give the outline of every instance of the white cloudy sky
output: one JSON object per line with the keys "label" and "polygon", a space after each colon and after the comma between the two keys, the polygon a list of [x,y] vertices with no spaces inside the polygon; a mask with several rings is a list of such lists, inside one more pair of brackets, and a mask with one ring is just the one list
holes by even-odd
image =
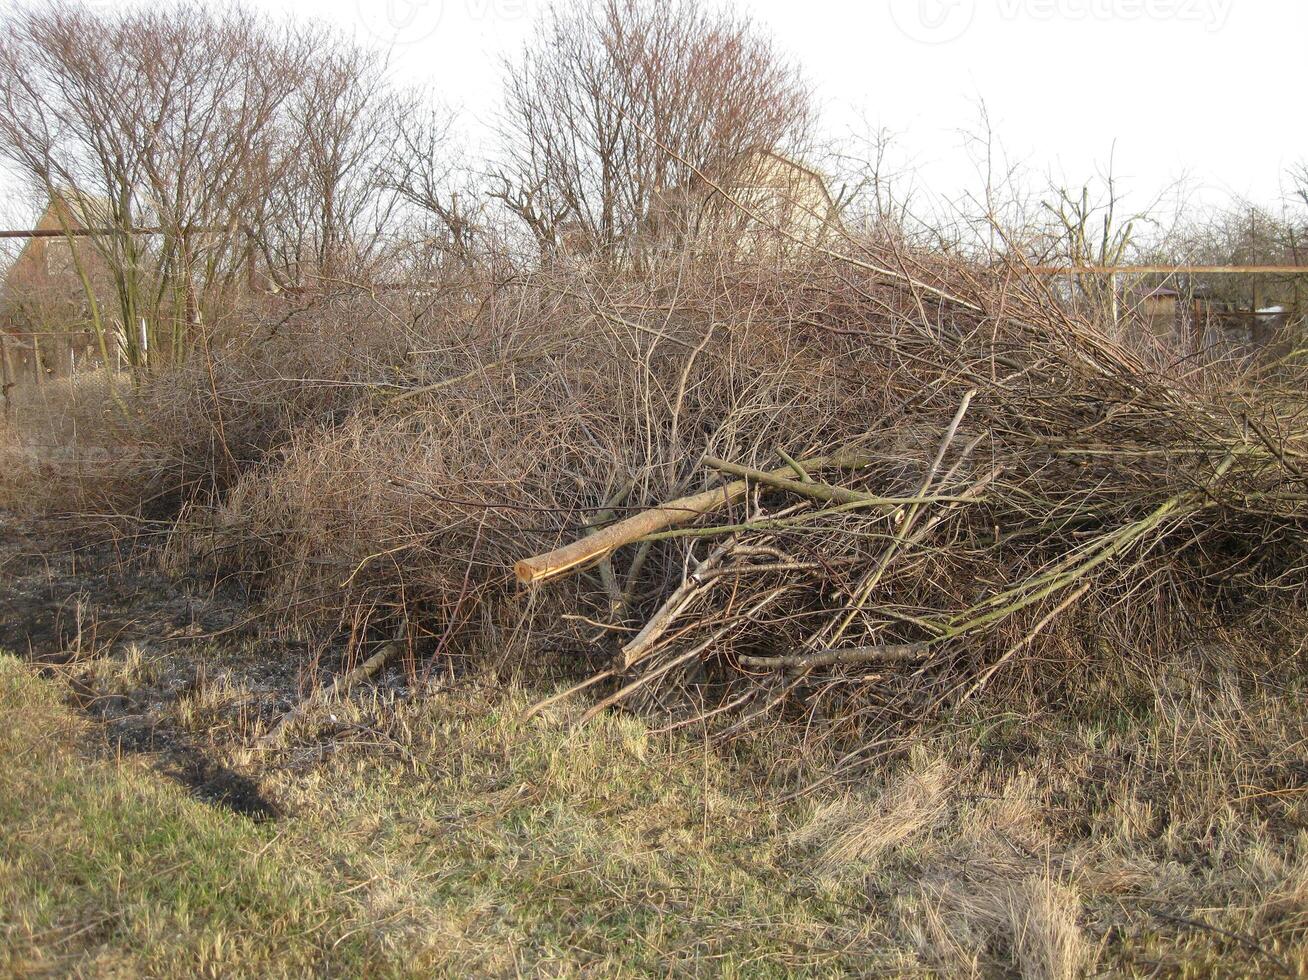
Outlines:
{"label": "white cloudy sky", "polygon": [[[1039,177],[1052,172],[1076,181],[1102,167],[1113,150],[1115,170],[1142,200],[1184,176],[1200,202],[1243,196],[1271,204],[1282,197],[1285,170],[1308,158],[1308,132],[1298,111],[1305,83],[1300,51],[1308,40],[1308,4],[1295,0],[738,0],[737,8],[747,12],[808,69],[834,135],[864,118],[897,132],[903,156],[915,166],[920,186],[947,197],[975,183],[975,169],[961,148],[963,130],[977,130],[979,100],[984,100],[1007,155]],[[263,10],[331,21],[360,40],[391,49],[395,72],[405,81],[430,83],[441,98],[463,110],[467,131],[476,141],[493,118],[500,79],[499,59],[518,50],[547,0],[249,0]]]}
{"label": "white cloudy sky", "polygon": [[[1293,0],[741,0],[739,4],[805,66],[817,88],[831,131],[838,134],[865,119],[896,132],[904,158],[915,166],[920,184],[947,197],[975,181],[975,168],[962,150],[961,132],[977,130],[979,102],[983,99],[1008,156],[1039,176],[1053,172],[1077,181],[1114,159],[1114,169],[1143,201],[1184,176],[1200,202],[1239,196],[1272,203],[1282,197],[1285,170],[1308,158],[1308,132],[1297,110],[1305,85],[1300,52],[1308,39],[1308,4]],[[393,47],[396,71],[409,80],[430,80],[443,97],[464,108],[473,134],[494,116],[501,57],[518,49],[547,0],[262,0],[269,8],[328,18],[363,39]]]}

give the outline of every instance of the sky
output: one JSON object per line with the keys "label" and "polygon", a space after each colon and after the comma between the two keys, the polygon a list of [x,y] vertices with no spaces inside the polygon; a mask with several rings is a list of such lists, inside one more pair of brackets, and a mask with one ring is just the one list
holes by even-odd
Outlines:
{"label": "sky", "polygon": [[[980,187],[975,155],[966,151],[964,133],[978,133],[983,103],[1003,160],[1022,166],[1028,180],[1075,184],[1108,167],[1141,206],[1183,180],[1192,205],[1219,205],[1241,197],[1272,206],[1286,197],[1285,171],[1308,159],[1308,133],[1295,110],[1303,83],[1298,53],[1308,41],[1308,3],[1293,0],[737,0],[736,5],[804,67],[815,87],[827,133],[836,138],[871,127],[892,131],[900,168],[912,170],[918,190],[946,198]],[[549,0],[246,0],[266,12],[329,21],[361,42],[388,50],[398,80],[430,87],[439,100],[462,111],[463,131],[474,153],[488,145],[500,88],[502,58],[518,52]],[[117,0],[90,0],[93,7],[111,8]]]}

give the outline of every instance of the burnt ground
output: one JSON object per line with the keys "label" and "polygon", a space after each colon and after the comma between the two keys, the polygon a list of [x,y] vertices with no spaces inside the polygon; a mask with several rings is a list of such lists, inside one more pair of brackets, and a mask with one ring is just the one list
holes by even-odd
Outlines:
{"label": "burnt ground", "polygon": [[244,597],[196,579],[171,577],[160,570],[148,551],[125,545],[108,535],[78,533],[59,521],[27,518],[0,510],[0,648],[32,663],[42,673],[66,681],[70,703],[96,722],[100,752],[146,755],[160,771],[184,785],[199,798],[261,820],[277,816],[277,806],[261,794],[257,780],[218,761],[204,732],[187,730],[178,720],[182,702],[201,700],[216,674],[229,685],[233,678],[254,697],[236,705],[248,730],[263,715],[276,716],[299,698],[306,653],[259,637],[252,625],[251,606]]}
{"label": "burnt ground", "polygon": [[109,538],[79,534],[57,520],[21,518],[0,509],[0,647],[39,664],[69,663],[87,650],[127,643],[175,643],[239,631],[246,616],[242,603],[235,596],[224,599],[198,583],[174,580],[152,567],[144,555]]}

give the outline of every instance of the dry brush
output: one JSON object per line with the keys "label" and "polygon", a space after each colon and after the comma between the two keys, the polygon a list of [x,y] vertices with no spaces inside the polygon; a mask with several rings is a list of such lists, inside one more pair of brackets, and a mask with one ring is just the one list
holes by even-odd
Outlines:
{"label": "dry brush", "polygon": [[[1089,670],[1179,656],[1205,628],[1260,621],[1300,600],[1304,581],[1305,453],[1299,380],[1283,363],[1274,374],[1185,365],[1169,371],[1068,312],[1023,276],[897,252],[776,265],[762,258],[730,264],[683,256],[637,274],[583,269],[544,270],[408,320],[391,345],[351,356],[350,394],[282,431],[207,511],[191,509],[173,552],[206,555],[256,585],[283,627],[309,635],[389,633],[404,621],[420,672],[452,669],[471,660],[505,666],[564,662],[604,693],[592,711],[621,702],[671,711],[679,724],[710,716],[726,729],[787,712],[824,720],[824,729],[856,737],[960,703],[995,683],[1053,697]],[[321,377],[306,390],[339,392]]]}

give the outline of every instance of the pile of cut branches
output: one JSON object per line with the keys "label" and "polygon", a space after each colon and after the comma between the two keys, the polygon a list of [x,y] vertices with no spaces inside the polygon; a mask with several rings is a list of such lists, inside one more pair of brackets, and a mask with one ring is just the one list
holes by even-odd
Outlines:
{"label": "pile of cut branches", "polygon": [[[1153,370],[1140,352],[1066,313],[1053,297],[958,268],[887,276],[876,272],[821,291],[811,284],[803,326],[814,331],[814,344],[851,337],[849,363],[870,385],[909,393],[898,412],[834,449],[802,444],[759,446],[734,461],[706,454],[688,462],[711,477],[710,488],[607,521],[559,547],[516,562],[516,576],[534,587],[593,568],[612,600],[597,618],[616,648],[611,666],[578,687],[611,685],[586,717],[622,701],[678,709],[685,725],[713,716],[735,728],[780,710],[802,710],[844,730],[958,704],[997,680],[1055,682],[1110,655],[1130,659],[1177,656],[1204,629],[1227,625],[1256,605],[1301,601],[1308,565],[1308,445],[1302,389],[1293,378]],[[631,603],[654,552],[680,566],[642,605]]]}
{"label": "pile of cut branches", "polygon": [[250,585],[277,626],[306,641],[391,639],[407,623],[406,662],[419,678],[486,662],[584,674],[598,710],[619,703],[674,712],[673,725],[705,717],[726,730],[786,713],[823,719],[822,731],[870,746],[877,731],[977,695],[1067,697],[1092,675],[1175,663],[1196,651],[1205,631],[1249,626],[1301,604],[1308,579],[1308,436],[1304,377],[1291,356],[1272,366],[1151,349],[1127,328],[1120,337],[1081,319],[1031,276],[908,251],[891,244],[854,255],[724,261],[681,255],[637,269],[547,268],[488,290],[478,304],[456,297],[388,317],[364,346],[369,310],[342,306],[341,325],[311,315],[278,324],[278,345],[223,349],[215,374],[174,378],[156,414],[185,439],[166,473],[216,473],[214,503],[188,509],[171,541],[179,564],[207,561]]}

